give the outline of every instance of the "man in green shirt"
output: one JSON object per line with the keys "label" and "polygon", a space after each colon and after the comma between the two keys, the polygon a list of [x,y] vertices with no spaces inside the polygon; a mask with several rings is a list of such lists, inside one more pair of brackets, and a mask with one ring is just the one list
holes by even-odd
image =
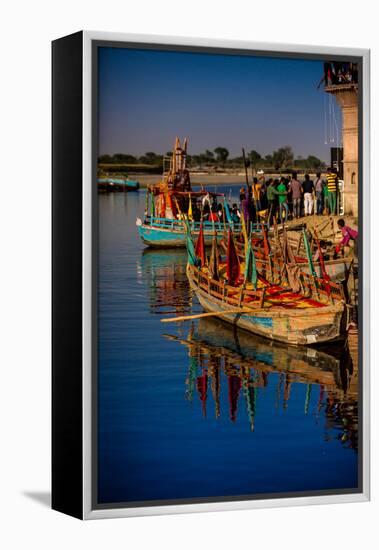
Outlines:
{"label": "man in green shirt", "polygon": [[286,214],[285,220],[287,220],[288,213],[287,194],[287,189],[284,183],[279,183],[279,181],[270,179],[269,181],[269,185],[267,189],[267,194],[269,217],[268,222],[270,227],[272,225],[273,219],[276,215],[277,209],[277,198],[279,198],[280,216],[282,217],[283,208]]}
{"label": "man in green shirt", "polygon": [[282,177],[278,186],[277,185],[277,189],[279,204],[279,213],[280,221],[283,221],[283,211],[284,213],[284,222],[287,222],[288,215],[289,209],[288,210],[287,195],[288,191],[285,183],[285,179]]}
{"label": "man in green shirt", "polygon": [[274,216],[276,215],[277,205],[277,192],[274,185],[274,181],[271,177],[268,182],[267,192],[266,193],[268,205],[268,221],[269,227],[272,225]]}

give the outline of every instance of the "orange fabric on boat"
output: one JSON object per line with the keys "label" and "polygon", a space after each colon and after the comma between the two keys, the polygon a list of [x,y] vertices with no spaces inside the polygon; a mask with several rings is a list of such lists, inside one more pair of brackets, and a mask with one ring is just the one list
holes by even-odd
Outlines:
{"label": "orange fabric on boat", "polygon": [[165,218],[166,212],[166,207],[165,198],[163,194],[160,194],[157,198],[157,203],[158,217],[161,218]]}

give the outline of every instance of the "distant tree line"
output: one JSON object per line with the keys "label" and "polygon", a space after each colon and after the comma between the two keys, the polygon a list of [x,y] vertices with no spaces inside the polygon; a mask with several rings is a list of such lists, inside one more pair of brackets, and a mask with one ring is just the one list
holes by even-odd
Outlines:
{"label": "distant tree line", "polygon": [[[263,157],[257,150],[252,150],[246,154],[247,165],[255,170],[262,169],[271,169],[287,171],[293,168],[304,170],[322,170],[326,168],[325,163],[320,159],[314,155],[310,155],[306,158],[299,156],[295,159],[293,151],[290,146],[284,146]],[[207,149],[203,153],[192,155],[188,155],[189,166],[193,169],[199,169],[236,168],[240,169],[243,168],[243,156],[231,157],[227,148],[219,146],[212,151]],[[160,168],[163,166],[163,160],[164,156],[172,156],[171,150],[164,155],[157,154],[154,152],[147,152],[141,156],[135,156],[128,154],[118,153],[111,155],[101,155],[98,160],[100,164],[110,165],[114,164],[137,165],[144,165]]]}

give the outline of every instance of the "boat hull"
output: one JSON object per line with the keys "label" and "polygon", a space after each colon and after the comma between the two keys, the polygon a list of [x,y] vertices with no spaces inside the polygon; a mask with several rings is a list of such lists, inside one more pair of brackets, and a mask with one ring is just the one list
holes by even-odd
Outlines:
{"label": "boat hull", "polygon": [[230,304],[212,296],[198,286],[190,266],[187,266],[187,275],[191,286],[205,311],[217,313],[219,318],[254,334],[273,340],[293,345],[311,345],[339,340],[346,333],[346,305],[342,302],[320,308],[311,308],[296,310],[291,310],[274,307],[251,308],[251,313],[223,313],[223,310],[230,310]]}
{"label": "boat hull", "polygon": [[[162,228],[152,225],[146,224],[138,225],[138,229],[141,240],[148,246],[157,248],[164,247],[186,247],[186,234],[184,230]],[[214,233],[213,230],[203,230],[205,246],[211,246]],[[224,227],[218,230],[217,237],[219,243],[223,236]],[[199,233],[198,229],[190,232],[192,237],[195,241]]]}

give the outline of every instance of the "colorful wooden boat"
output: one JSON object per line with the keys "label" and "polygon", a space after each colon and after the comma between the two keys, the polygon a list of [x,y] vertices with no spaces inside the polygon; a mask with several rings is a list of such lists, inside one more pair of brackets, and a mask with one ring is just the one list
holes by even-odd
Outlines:
{"label": "colorful wooden boat", "polygon": [[[146,246],[155,247],[186,247],[187,224],[192,236],[196,239],[203,224],[205,244],[210,245],[212,241],[212,236],[216,230],[220,238],[230,227],[235,235],[241,231],[241,223],[233,223],[229,209],[223,194],[208,191],[203,189],[199,191],[192,190],[189,172],[186,165],[187,153],[187,141],[185,140],[182,147],[177,137],[171,157],[164,157],[163,175],[159,183],[147,187],[146,194],[146,203],[144,219],[137,218],[136,223],[140,237]],[[215,208],[221,206],[222,211],[222,220],[215,216],[216,220],[207,219]],[[167,162],[169,167],[165,169]]]}
{"label": "colorful wooden boat", "polygon": [[[196,257],[192,242],[188,239],[188,256],[187,275],[190,284],[204,310],[215,314],[222,319],[255,334],[274,340],[289,344],[304,345],[316,344],[338,340],[346,334],[347,312],[342,285],[297,271],[296,282],[299,288],[295,291],[287,284],[271,283],[257,272],[254,254],[250,247],[245,263],[240,266],[234,244],[233,236],[229,232],[227,262],[218,262],[217,244],[214,242],[210,261],[206,262]],[[250,281],[251,267],[256,275]],[[245,273],[244,277],[240,276],[241,271]]]}

